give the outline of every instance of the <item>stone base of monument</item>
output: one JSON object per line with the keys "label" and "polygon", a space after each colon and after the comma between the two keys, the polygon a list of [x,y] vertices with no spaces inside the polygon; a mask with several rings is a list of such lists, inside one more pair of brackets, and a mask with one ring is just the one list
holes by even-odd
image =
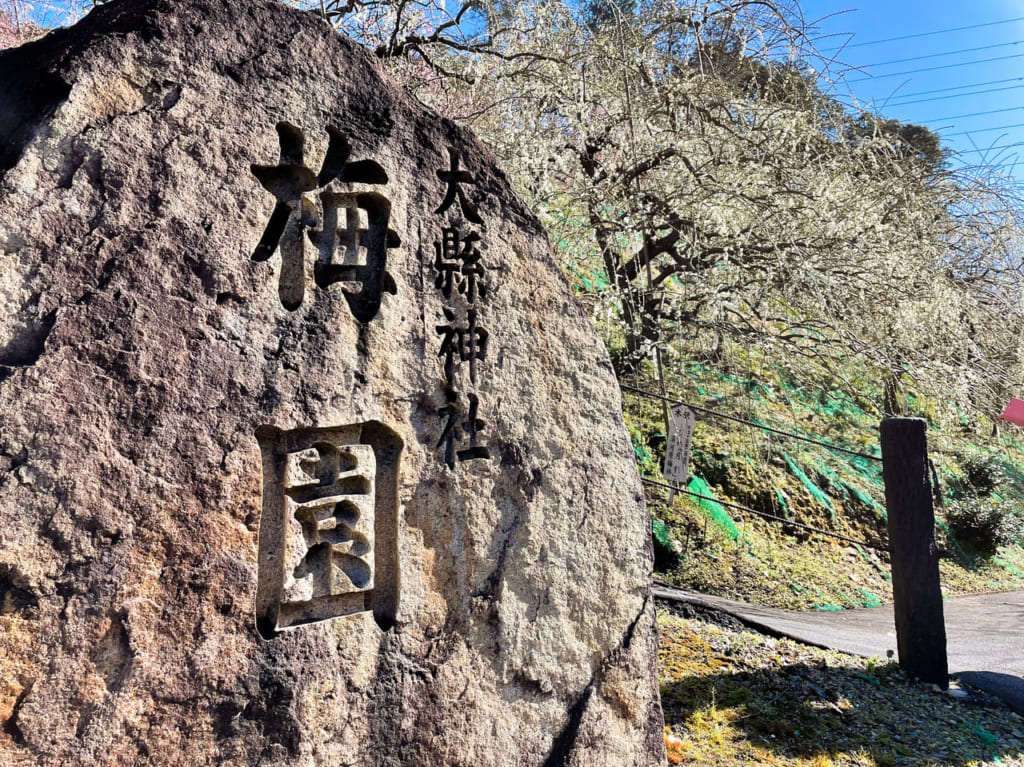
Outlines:
{"label": "stone base of monument", "polygon": [[371,55],[312,16],[266,2],[114,0],[72,28],[0,55],[0,762],[6,765],[583,765],[661,765],[664,753],[656,678],[649,525],[607,355],[552,259],[546,235],[474,136],[414,103],[389,81]]}

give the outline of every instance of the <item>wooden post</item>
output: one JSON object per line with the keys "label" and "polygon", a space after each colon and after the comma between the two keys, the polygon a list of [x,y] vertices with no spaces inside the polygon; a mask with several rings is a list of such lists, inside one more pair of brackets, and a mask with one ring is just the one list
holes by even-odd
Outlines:
{"label": "wooden post", "polygon": [[902,668],[921,680],[948,689],[948,671],[944,619],[939,574],[939,558],[934,536],[934,517],[927,456],[926,421],[916,418],[889,418],[882,421],[880,430],[894,600],[895,623],[899,661]]}

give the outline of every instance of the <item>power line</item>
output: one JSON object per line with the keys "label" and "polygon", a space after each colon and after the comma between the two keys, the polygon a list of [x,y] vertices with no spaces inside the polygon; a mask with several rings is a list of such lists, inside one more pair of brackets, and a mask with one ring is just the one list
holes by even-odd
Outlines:
{"label": "power line", "polygon": [[999,113],[1017,111],[1024,109],[1024,105],[1016,107],[970,113],[966,114],[927,119],[918,121],[919,123],[938,122],[945,120],[953,120]]}
{"label": "power line", "polygon": [[927,59],[960,54],[965,53],[1019,45],[1024,41],[1013,41],[1011,42],[994,44],[945,52],[936,53],[917,56],[895,60],[864,65],[867,68],[878,67]]}
{"label": "power line", "polygon": [[[1000,171],[1003,176],[1012,175],[1005,172],[1005,169],[1018,169],[1024,167],[1024,158],[1019,161],[997,164],[983,164],[971,163],[961,158],[955,158],[963,164],[960,170],[972,172],[973,171],[981,172]],[[1021,180],[1017,180],[1017,184],[1022,183]]]}
{"label": "power line", "polygon": [[1008,56],[1004,56],[946,65],[935,67],[929,67],[901,72],[877,75],[861,78],[857,78],[847,81],[851,83],[861,82],[870,80],[873,81],[893,77],[926,72],[943,70],[984,63],[1022,58],[1024,54],[1015,54]]}
{"label": "power line", "polygon": [[916,96],[920,96],[929,95],[935,93],[941,93],[968,88],[981,87],[1012,82],[1024,81],[1024,77],[1011,78],[963,85],[925,91],[911,93],[900,96],[895,96],[892,98],[910,98]]}
{"label": "power line", "polygon": [[1019,148],[1024,148],[1024,142],[1017,142],[1019,143],[988,147],[981,149],[955,150],[958,154],[973,153],[983,153],[997,150]]}
{"label": "power line", "polygon": [[[975,91],[970,91],[965,93],[942,96],[906,101],[900,101],[897,103],[886,101],[886,108],[904,106],[921,103],[962,98],[970,96],[1021,89],[1024,85],[1011,86]],[[1017,78],[1023,81],[1024,78]]]}
{"label": "power line", "polygon": [[1024,21],[1024,17],[1019,17],[1000,21],[990,22],[954,28],[949,28],[927,32],[917,33],[896,37],[878,40],[849,44],[825,50],[837,50],[874,45],[943,34],[987,27],[1022,21]]}
{"label": "power line", "polygon": [[[987,170],[1000,170],[1010,168],[1018,168],[1024,165],[1024,158],[1021,161],[1002,164],[988,165],[980,166]],[[977,165],[972,167],[978,167]]]}
{"label": "power line", "polygon": [[[1010,129],[1015,128],[1024,127],[1024,123],[1018,123],[992,127],[954,133],[944,134],[943,138],[950,138],[958,136],[964,136]],[[940,128],[935,130],[939,132],[945,129]]]}

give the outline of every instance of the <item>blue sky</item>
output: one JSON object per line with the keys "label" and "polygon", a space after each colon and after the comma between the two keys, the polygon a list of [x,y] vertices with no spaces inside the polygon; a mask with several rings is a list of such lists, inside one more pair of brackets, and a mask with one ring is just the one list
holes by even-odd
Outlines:
{"label": "blue sky", "polygon": [[[818,48],[846,66],[833,66],[832,75],[845,73],[832,92],[846,102],[872,106],[887,117],[923,124],[940,133],[947,145],[963,153],[961,162],[1002,166],[1002,170],[1024,180],[1024,124],[1024,95],[1024,3],[1007,0],[804,0],[801,5],[806,21],[815,23]],[[996,59],[988,62],[954,66],[985,59]]]}
{"label": "blue sky", "polygon": [[[945,144],[961,153],[954,165],[966,163],[994,165],[1024,181],[1024,4],[1018,0],[797,0],[820,50],[838,62],[812,61],[812,65],[837,79],[831,92],[845,102],[871,108],[887,117],[927,125],[942,136]],[[54,0],[22,3],[48,24],[60,23],[61,11],[80,5],[83,0]]]}

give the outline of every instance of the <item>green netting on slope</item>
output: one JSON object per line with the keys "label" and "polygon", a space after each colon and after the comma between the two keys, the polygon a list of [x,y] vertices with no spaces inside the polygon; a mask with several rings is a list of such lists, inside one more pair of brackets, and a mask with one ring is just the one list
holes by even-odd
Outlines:
{"label": "green netting on slope", "polygon": [[[755,393],[761,395],[771,391],[768,385],[756,380],[723,372],[715,368],[706,366],[698,362],[691,361],[687,365],[687,369],[691,376],[701,375],[711,379],[716,380],[733,385],[747,393]],[[720,390],[720,394],[726,394]]]}
{"label": "green netting on slope", "polygon": [[832,599],[831,595],[827,595],[815,586],[810,586],[808,590],[816,597],[817,601],[812,608],[813,610],[831,612],[835,612],[842,611],[844,608],[830,601]]}
{"label": "green netting on slope", "polygon": [[654,546],[655,564],[655,569],[659,571],[665,571],[673,569],[679,565],[681,559],[675,548],[673,538],[669,529],[661,520],[654,518],[652,522],[652,534]]}
{"label": "green netting on slope", "polygon": [[[879,607],[883,604],[880,598],[868,590],[857,588],[856,590],[860,597],[859,599],[851,596],[841,589],[836,589],[835,592],[841,599],[854,608],[867,607]],[[836,609],[836,605],[826,604],[813,608],[815,609],[831,611]],[[840,606],[838,609],[849,609]]]}
{"label": "green netting on slope", "polygon": [[886,509],[872,498],[850,483],[845,481],[841,484],[851,496],[864,505],[874,510],[880,520],[887,521],[887,514]]}
{"label": "green netting on slope", "polygon": [[865,505],[878,508],[885,512],[875,501],[853,485],[847,482],[843,482],[843,485],[847,492],[860,502]]}
{"label": "green netting on slope", "polygon": [[872,484],[881,487],[883,486],[883,481],[881,467],[881,463],[859,456],[852,456],[848,459],[851,466],[856,470],[859,475]]}
{"label": "green netting on slope", "polygon": [[994,562],[1010,572],[1020,579],[1024,579],[1024,574],[1016,567],[1011,563],[999,557],[994,557],[992,562]]}
{"label": "green netting on slope", "polygon": [[998,461],[1006,476],[1010,483],[1016,486],[1017,490],[1024,489],[1024,467],[1011,459],[1005,458]]}
{"label": "green netting on slope", "polygon": [[652,520],[652,533],[657,541],[662,545],[668,548],[672,548],[672,537],[667,524],[656,518]]}
{"label": "green netting on slope", "polygon": [[860,606],[860,602],[857,600],[851,597],[844,591],[840,589],[835,589],[835,593],[843,600],[850,605],[855,608]]}
{"label": "green netting on slope", "polygon": [[788,497],[783,490],[777,487],[772,487],[779,506],[782,516],[788,519],[790,516],[788,502]]}
{"label": "green netting on slope", "polygon": [[830,498],[804,473],[788,455],[783,454],[783,458],[792,473],[805,487],[816,501],[817,501],[828,510],[833,521],[835,517],[835,509]]}
{"label": "green netting on slope", "polygon": [[653,457],[647,447],[644,443],[642,437],[637,434],[633,429],[630,429],[630,436],[636,459],[642,474],[652,472],[655,468],[655,463]]}
{"label": "green netting on slope", "polygon": [[593,272],[589,277],[585,275],[577,269],[571,264],[565,264],[566,268],[573,274],[576,279],[573,283],[573,287],[577,289],[584,289],[588,291],[602,290],[610,286],[606,276],[605,272],[601,271]]}
{"label": "green netting on slope", "polygon": [[[585,290],[589,291],[593,290],[593,283],[583,274],[571,264],[564,264],[564,267],[569,270],[575,279],[572,282],[572,287],[577,290]],[[559,242],[560,246],[563,243]]]}
{"label": "green netting on slope", "polygon": [[845,393],[837,390],[828,391],[820,389],[812,405],[812,409],[829,419],[834,419],[838,416],[844,416],[851,421],[867,419],[868,415],[864,410]]}
{"label": "green netting on slope", "polygon": [[823,482],[834,497],[844,500],[848,497],[848,492],[846,488],[846,484],[824,459],[819,457],[814,463],[814,467]]}
{"label": "green netting on slope", "polygon": [[[731,517],[723,506],[715,501],[702,498],[691,498],[695,502],[714,524],[729,536],[732,540],[736,540],[740,537],[740,533]],[[697,476],[692,476],[687,486],[690,491],[709,498],[714,498],[714,493],[706,481]]]}
{"label": "green netting on slope", "polygon": [[856,591],[861,594],[863,598],[862,603],[863,607],[881,607],[883,603],[878,596],[867,590],[859,588]]}

